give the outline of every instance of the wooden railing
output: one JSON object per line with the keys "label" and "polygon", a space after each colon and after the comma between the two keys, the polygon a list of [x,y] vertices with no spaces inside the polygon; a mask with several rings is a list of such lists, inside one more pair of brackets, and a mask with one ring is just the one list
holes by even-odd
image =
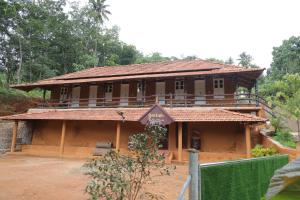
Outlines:
{"label": "wooden railing", "polygon": [[244,106],[259,106],[259,99],[257,95],[249,94],[234,94],[212,95],[205,95],[199,96],[191,94],[167,94],[165,95],[159,95],[143,96],[139,98],[135,97],[129,97],[95,98],[84,98],[76,99],[72,98],[63,100],[56,99],[46,100],[38,105],[42,108],[84,108],[107,107],[147,107],[151,106],[156,103],[168,107],[178,107],[207,106],[237,106],[235,107]]}

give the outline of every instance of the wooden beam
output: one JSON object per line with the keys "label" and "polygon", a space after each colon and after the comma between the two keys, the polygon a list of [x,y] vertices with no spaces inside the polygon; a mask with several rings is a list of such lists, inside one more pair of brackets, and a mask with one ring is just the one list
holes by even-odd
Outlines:
{"label": "wooden beam", "polygon": [[11,148],[11,152],[14,152],[15,150],[17,135],[18,126],[18,122],[17,119],[14,123],[13,131],[12,138]]}
{"label": "wooden beam", "polygon": [[183,136],[182,131],[182,122],[178,122],[178,161],[182,161],[182,134]]}
{"label": "wooden beam", "polygon": [[246,146],[246,150],[247,158],[250,158],[251,156],[251,134],[250,136],[251,132],[251,128],[250,125],[245,125],[245,134]]}
{"label": "wooden beam", "polygon": [[121,122],[119,121],[117,122],[116,133],[116,150],[119,151],[120,149],[120,136],[121,126]]}
{"label": "wooden beam", "polygon": [[66,121],[64,120],[62,124],[62,131],[61,135],[60,150],[60,156],[63,156],[64,150],[65,137],[66,131]]}

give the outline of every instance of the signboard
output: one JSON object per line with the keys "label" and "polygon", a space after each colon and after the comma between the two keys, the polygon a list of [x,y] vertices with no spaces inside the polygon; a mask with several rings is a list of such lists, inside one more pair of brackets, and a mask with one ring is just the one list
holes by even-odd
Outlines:
{"label": "signboard", "polygon": [[139,122],[145,125],[147,124],[150,125],[160,125],[164,126],[172,123],[173,122],[175,121],[173,119],[160,105],[156,104],[148,110],[139,120]]}

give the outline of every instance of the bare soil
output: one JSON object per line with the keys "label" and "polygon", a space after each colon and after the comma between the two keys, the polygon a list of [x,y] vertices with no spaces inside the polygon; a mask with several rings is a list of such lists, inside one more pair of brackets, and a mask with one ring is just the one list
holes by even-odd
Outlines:
{"label": "bare soil", "polygon": [[[84,193],[84,188],[88,181],[88,177],[83,174],[84,171],[82,166],[86,160],[37,157],[21,155],[0,155],[0,200],[18,199],[25,200],[71,200],[88,199],[88,195]],[[171,176],[157,177],[154,180],[154,184],[148,185],[147,186],[146,190],[159,194],[167,200],[175,200],[186,178],[188,167],[184,165],[177,165]]]}

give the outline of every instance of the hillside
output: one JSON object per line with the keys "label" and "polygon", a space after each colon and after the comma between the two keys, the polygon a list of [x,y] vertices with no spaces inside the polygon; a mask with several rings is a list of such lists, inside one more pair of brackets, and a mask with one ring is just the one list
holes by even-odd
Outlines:
{"label": "hillside", "polygon": [[13,114],[26,112],[29,108],[35,107],[40,100],[40,92],[36,92],[27,93],[20,91],[3,87],[0,86],[0,116],[8,115]]}

